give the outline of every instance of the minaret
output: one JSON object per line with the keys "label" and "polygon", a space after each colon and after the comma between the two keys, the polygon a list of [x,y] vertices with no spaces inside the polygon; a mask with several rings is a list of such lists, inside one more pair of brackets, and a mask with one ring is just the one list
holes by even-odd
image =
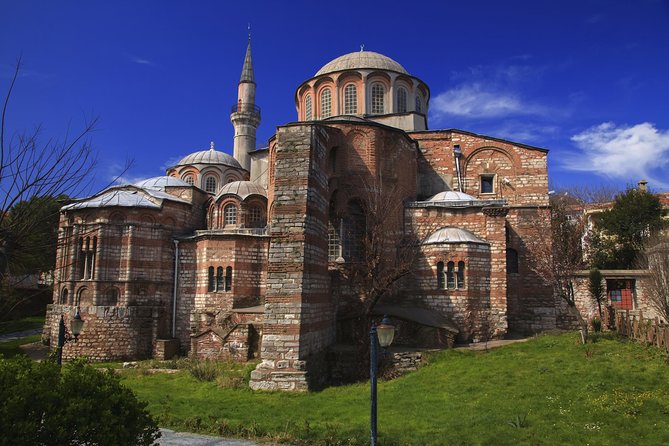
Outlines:
{"label": "minaret", "polygon": [[238,86],[238,101],[232,108],[230,119],[235,130],[233,152],[233,156],[241,165],[245,169],[250,171],[250,158],[248,153],[256,149],[256,131],[260,121],[260,108],[255,105],[255,93],[256,85],[254,79],[254,73],[251,54],[251,39],[249,30],[248,44],[240,80]]}

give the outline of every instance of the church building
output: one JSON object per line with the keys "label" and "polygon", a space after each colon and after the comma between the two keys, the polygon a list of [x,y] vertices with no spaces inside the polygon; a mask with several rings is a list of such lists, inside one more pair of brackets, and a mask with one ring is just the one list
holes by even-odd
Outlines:
{"label": "church building", "polygon": [[[503,337],[509,333],[533,333],[558,326],[558,307],[550,289],[529,269],[526,243],[546,221],[548,202],[547,149],[456,129],[429,129],[430,88],[393,59],[371,51],[358,51],[331,60],[298,86],[295,93],[296,121],[279,126],[264,148],[256,149],[256,131],[261,121],[261,110],[255,102],[256,85],[249,40],[235,102],[229,115],[235,131],[232,156],[212,146],[185,156],[162,176],[127,185],[115,186],[62,208],[53,302],[48,309],[44,335],[54,346],[61,314],[68,323],[78,310],[86,325],[77,342],[65,345],[64,357],[86,356],[95,361],[172,357],[175,353],[200,358],[245,360],[262,359],[250,378],[253,389],[303,390],[327,378],[329,348],[352,339],[354,321],[366,312],[389,315],[397,323],[399,341],[415,347],[434,347]],[[370,306],[354,282],[354,271],[390,278],[378,301]],[[369,268],[370,230],[378,239],[380,262]],[[392,277],[395,261],[408,261],[411,267]]]}

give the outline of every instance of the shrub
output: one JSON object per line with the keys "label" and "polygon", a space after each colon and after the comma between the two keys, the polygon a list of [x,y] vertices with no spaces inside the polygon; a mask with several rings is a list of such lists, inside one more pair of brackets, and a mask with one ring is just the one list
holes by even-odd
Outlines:
{"label": "shrub", "polygon": [[193,360],[188,363],[188,369],[191,375],[196,379],[202,381],[214,381],[219,374],[219,366],[216,361],[208,360]]}
{"label": "shrub", "polygon": [[101,372],[79,361],[60,368],[52,362],[33,362],[26,358],[8,360],[0,359],[0,445],[16,445],[55,446],[75,444],[105,446],[128,445],[152,446],[160,435],[157,425],[147,412],[145,403],[139,402],[131,391],[120,383],[118,378],[111,371]]}

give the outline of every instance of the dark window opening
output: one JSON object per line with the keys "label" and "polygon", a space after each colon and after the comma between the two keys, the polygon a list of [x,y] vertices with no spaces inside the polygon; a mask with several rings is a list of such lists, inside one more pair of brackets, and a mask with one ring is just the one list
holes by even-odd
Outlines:
{"label": "dark window opening", "polygon": [[518,254],[517,251],[509,247],[506,251],[506,264],[507,274],[514,274],[519,272]]}
{"label": "dark window opening", "polygon": [[481,175],[480,179],[481,181],[481,193],[494,193],[494,175]]}

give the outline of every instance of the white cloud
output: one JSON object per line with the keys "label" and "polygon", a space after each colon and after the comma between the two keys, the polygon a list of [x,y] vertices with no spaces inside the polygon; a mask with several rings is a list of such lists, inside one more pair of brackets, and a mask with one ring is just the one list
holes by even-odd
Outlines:
{"label": "white cloud", "polygon": [[585,171],[633,182],[645,178],[657,187],[665,188],[669,187],[669,173],[665,170],[669,165],[669,130],[659,130],[651,123],[646,122],[632,126],[617,126],[609,121],[590,128],[571,137],[573,141],[582,153],[563,162],[566,168],[577,171]]}
{"label": "white cloud", "polygon": [[546,108],[524,102],[517,94],[510,92],[495,91],[494,89],[487,88],[480,83],[464,84],[441,93],[431,100],[431,109],[437,117],[445,115],[461,116],[471,118],[491,118],[515,115],[542,115],[546,113]]}
{"label": "white cloud", "polygon": [[152,66],[155,65],[154,62],[150,61],[150,60],[134,56],[131,56],[130,60],[135,63],[142,65],[148,65]]}

